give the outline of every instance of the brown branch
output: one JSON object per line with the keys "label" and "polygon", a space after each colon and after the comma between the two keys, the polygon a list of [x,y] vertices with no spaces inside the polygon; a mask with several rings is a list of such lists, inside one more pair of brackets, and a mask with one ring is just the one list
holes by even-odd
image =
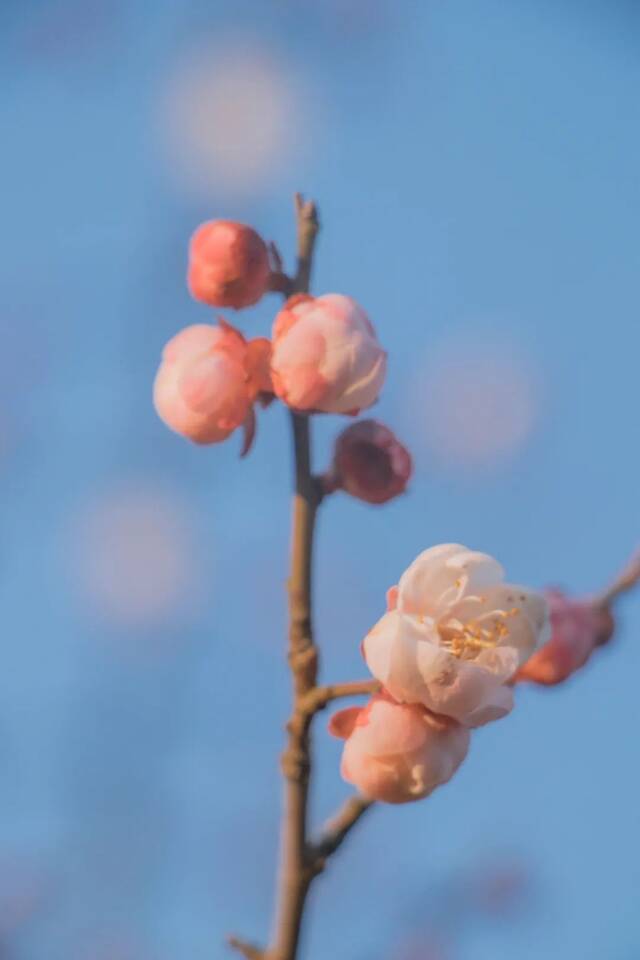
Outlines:
{"label": "brown branch", "polygon": [[271,264],[271,272],[269,280],[269,290],[273,292],[280,292],[286,299],[292,294],[294,281],[288,276],[284,269],[284,263],[278,247],[274,242],[270,242],[268,247]]}
{"label": "brown branch", "polygon": [[336,700],[351,697],[376,694],[381,688],[380,683],[374,679],[363,680],[317,686],[308,692],[301,704],[306,712],[313,714],[323,709],[329,704]]}
{"label": "brown branch", "polygon": [[305,201],[301,194],[297,193],[294,198],[297,220],[297,232],[298,236],[297,251],[297,268],[293,286],[293,293],[309,293],[315,241],[320,228],[317,207],[313,201]]}
{"label": "brown branch", "polygon": [[594,604],[607,608],[621,595],[634,587],[640,583],[640,551],[637,551],[632,557],[625,567],[608,588],[594,598]]}
{"label": "brown branch", "polygon": [[351,830],[371,807],[374,802],[362,796],[357,794],[349,798],[337,814],[327,823],[319,840],[310,847],[310,858],[314,874],[320,873],[324,868],[327,858],[335,853]]}
{"label": "brown branch", "polygon": [[266,960],[267,955],[263,950],[251,944],[245,942],[233,936],[228,936],[227,941],[229,946],[244,956],[248,960]]}
{"label": "brown branch", "polygon": [[[316,512],[322,498],[321,488],[312,472],[309,416],[291,412],[295,465],[295,486],[289,590],[289,658],[294,694],[293,712],[287,725],[288,743],[282,758],[282,767],[285,780],[285,803],[282,828],[282,843],[274,943],[268,952],[269,960],[295,960],[301,932],[305,901],[312,875],[308,865],[307,840],[308,793],[311,763],[310,750],[310,728],[312,716],[301,707],[302,698],[315,686],[318,667],[318,654],[314,643],[312,621],[312,554]],[[295,198],[298,236],[297,269],[292,292],[308,292],[314,248],[319,226],[316,207],[297,194]]]}

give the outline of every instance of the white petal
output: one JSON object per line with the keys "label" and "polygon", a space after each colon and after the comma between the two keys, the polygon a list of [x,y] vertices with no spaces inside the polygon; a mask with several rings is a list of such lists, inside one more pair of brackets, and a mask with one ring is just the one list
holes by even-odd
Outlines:
{"label": "white petal", "polygon": [[463,576],[465,585],[465,594],[489,588],[501,583],[504,577],[504,570],[501,564],[489,555],[481,552],[465,550],[450,557],[447,561],[447,566],[455,570],[458,577]]}
{"label": "white petal", "polygon": [[403,574],[399,581],[398,608],[418,615],[432,615],[437,607],[440,596],[448,589],[454,587],[457,574],[445,565],[446,560],[457,553],[466,552],[466,548],[458,544],[442,544],[423,551],[411,564]]}
{"label": "white petal", "polygon": [[419,647],[417,663],[424,685],[422,702],[431,710],[451,717],[468,726],[478,726],[508,713],[512,706],[512,697],[504,684],[518,666],[517,659],[512,650],[489,651],[492,655],[491,659],[480,657],[475,660],[461,660],[448,654],[448,661],[434,655],[425,643]]}
{"label": "white petal", "polygon": [[364,640],[362,646],[363,655],[369,669],[374,677],[381,683],[386,686],[387,681],[390,671],[391,656],[394,642],[397,632],[397,623],[396,610],[385,614],[374,626]]}
{"label": "white petal", "polygon": [[509,714],[513,708],[514,702],[514,698],[512,688],[505,686],[498,686],[494,689],[492,698],[486,701],[474,711],[467,715],[465,722],[467,726],[474,727],[482,726],[488,723],[501,718]]}
{"label": "white petal", "polygon": [[417,618],[393,611],[384,616],[364,641],[363,648],[366,661],[372,673],[398,702],[421,703],[435,713],[449,716],[466,725],[474,726],[504,715],[512,708],[512,696],[504,684],[518,667],[518,658],[515,650],[508,647],[485,651],[474,661],[458,659],[438,644],[432,623],[421,623]]}

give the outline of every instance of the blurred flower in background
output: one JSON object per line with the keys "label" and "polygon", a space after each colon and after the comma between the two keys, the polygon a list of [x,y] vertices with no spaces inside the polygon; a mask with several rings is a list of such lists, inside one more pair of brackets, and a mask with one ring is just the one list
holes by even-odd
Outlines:
{"label": "blurred flower in background", "polygon": [[408,931],[406,940],[402,940],[389,953],[390,960],[455,960],[467,955],[465,948],[468,941],[473,942],[479,924],[486,922],[499,926],[518,916],[535,905],[535,879],[530,865],[516,856],[496,852],[480,861],[469,863],[450,875],[443,884],[409,898],[410,910],[404,924],[398,925]]}
{"label": "blurred flower in background", "polygon": [[177,64],[169,80],[161,118],[171,171],[188,190],[216,196],[221,194],[254,195],[269,186],[285,170],[293,168],[309,133],[299,101],[300,79],[294,75],[285,58],[277,56],[266,48],[246,39],[228,39],[189,50]]}
{"label": "blurred flower in background", "polygon": [[[201,584],[193,529],[188,510],[180,499],[150,486],[141,485],[107,490],[100,497],[79,510],[72,531],[72,579],[81,592],[82,598],[100,618],[123,627],[151,626],[192,619],[192,607],[198,606]],[[212,556],[207,556],[208,578],[211,573]]]}
{"label": "blurred flower in background", "polygon": [[153,955],[128,939],[117,935],[101,937],[97,936],[92,941],[79,951],[78,960],[154,960]]}
{"label": "blurred flower in background", "polygon": [[53,3],[38,5],[24,21],[17,42],[25,55],[35,57],[42,64],[53,66],[66,66],[70,60],[81,57],[91,58],[118,37],[124,22],[125,0],[59,0]]}
{"label": "blurred flower in background", "polygon": [[394,0],[323,0],[322,4],[314,0],[283,0],[285,6],[299,15],[303,9],[305,18],[312,19],[313,24],[330,32],[334,41],[345,41],[351,44],[355,40],[384,28],[389,28],[391,17],[394,11]]}
{"label": "blurred flower in background", "polygon": [[452,954],[448,946],[436,939],[431,939],[428,934],[403,944],[399,948],[392,956],[393,960],[451,960]]}
{"label": "blurred flower in background", "polygon": [[533,364],[521,347],[493,337],[480,338],[476,330],[468,330],[449,337],[433,350],[413,385],[410,400],[411,419],[415,429],[420,429],[422,445],[426,445],[435,460],[445,467],[491,470],[498,468],[521,450],[530,438],[538,422],[541,403],[541,391]]}
{"label": "blurred flower in background", "polygon": [[0,955],[3,959],[11,954],[10,946],[26,927],[38,919],[45,905],[46,898],[50,891],[51,879],[43,868],[42,864],[20,856],[11,856],[4,854],[0,863]]}

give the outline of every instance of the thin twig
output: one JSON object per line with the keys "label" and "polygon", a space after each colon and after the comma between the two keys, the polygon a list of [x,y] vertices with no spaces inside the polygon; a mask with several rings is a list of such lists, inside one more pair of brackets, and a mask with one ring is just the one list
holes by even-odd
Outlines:
{"label": "thin twig", "polygon": [[604,607],[608,607],[621,595],[640,583],[640,551],[637,551],[632,557],[625,567],[608,588],[594,598],[594,604]]}
{"label": "thin twig", "polygon": [[280,292],[286,299],[292,294],[294,281],[287,274],[284,268],[284,262],[278,247],[274,242],[270,242],[268,246],[271,264],[271,272],[269,280],[269,290],[273,292]]}
{"label": "thin twig", "polygon": [[251,944],[245,942],[234,936],[228,936],[227,941],[229,946],[244,956],[248,960],[266,960],[267,955],[263,950]]}
{"label": "thin twig", "polygon": [[297,268],[292,293],[309,293],[315,241],[320,227],[317,208],[313,201],[305,201],[301,193],[297,193],[294,198],[297,217],[298,229]]}
{"label": "thin twig", "polygon": [[351,830],[372,806],[372,801],[360,795],[356,794],[349,798],[338,813],[326,825],[320,838],[310,849],[310,858],[315,874],[321,872],[329,856],[335,853]]}
{"label": "thin twig", "polygon": [[366,680],[356,681],[317,686],[306,695],[302,704],[303,709],[310,713],[315,713],[323,709],[329,704],[335,700],[352,697],[376,694],[381,688],[380,682],[370,679]]}

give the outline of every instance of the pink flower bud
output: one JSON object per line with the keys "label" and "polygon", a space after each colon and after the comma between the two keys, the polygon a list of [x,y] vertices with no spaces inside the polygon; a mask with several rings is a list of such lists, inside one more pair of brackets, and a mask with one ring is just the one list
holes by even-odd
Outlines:
{"label": "pink flower bud", "polygon": [[448,718],[435,715],[420,705],[396,703],[387,693],[373,696],[365,708],[350,708],[337,712],[328,725],[332,734],[345,740],[341,769],[343,778],[354,785],[367,797],[389,803],[405,803],[421,799],[451,778],[466,756],[470,737],[469,730]]}
{"label": "pink flower bud", "polygon": [[200,444],[210,444],[222,441],[244,423],[250,432],[253,426],[253,402],[260,393],[269,389],[267,373],[269,342],[261,338],[247,343],[242,335],[224,320],[217,325],[193,325],[184,329],[171,339],[165,347],[154,385],[154,403],[159,416],[171,429]]}
{"label": "pink flower bud", "polygon": [[412,460],[408,451],[388,428],[374,419],[358,421],[343,430],[336,440],[333,464],[325,483],[328,490],[342,489],[351,495],[371,504],[382,504],[404,492],[412,472]]}
{"label": "pink flower bud", "polygon": [[554,685],[564,682],[576,671],[586,664],[596,647],[608,641],[613,633],[614,623],[611,612],[586,600],[574,600],[557,590],[548,590],[546,595],[550,612],[551,630],[551,639],[546,643],[527,660],[516,675],[516,681],[527,681],[543,685]]}
{"label": "pink flower bud", "polygon": [[272,376],[276,395],[292,408],[299,410],[312,410],[330,413],[356,414],[375,403],[384,381],[386,370],[386,355],[379,344],[374,330],[365,312],[352,298],[336,294],[329,294],[316,298],[301,294],[290,298],[276,318],[273,329]]}
{"label": "pink flower bud", "polygon": [[188,286],[193,298],[213,306],[239,309],[256,303],[268,289],[271,272],[267,246],[259,235],[251,228],[242,224],[229,221],[218,220],[205,223],[198,228],[191,238],[189,255]]}

